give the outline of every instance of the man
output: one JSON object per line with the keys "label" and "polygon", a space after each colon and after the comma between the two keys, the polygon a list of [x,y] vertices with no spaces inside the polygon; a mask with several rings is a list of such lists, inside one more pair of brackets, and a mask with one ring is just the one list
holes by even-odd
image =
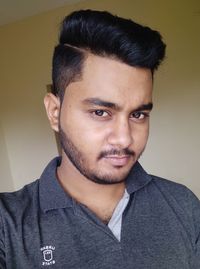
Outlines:
{"label": "man", "polygon": [[86,10],[74,12],[64,19],[60,36],[60,41],[54,52],[53,63],[53,93],[47,94],[44,100],[47,113],[52,129],[59,133],[62,150],[62,156],[51,161],[39,179],[14,193],[1,194],[0,245],[0,268],[19,269],[43,268],[92,269],[190,269],[200,268],[200,201],[184,186],[147,174],[138,162],[147,142],[149,127],[149,117],[152,107],[152,89],[154,72],[164,58],[165,46],[159,33],[128,20],[117,17],[105,12]]}

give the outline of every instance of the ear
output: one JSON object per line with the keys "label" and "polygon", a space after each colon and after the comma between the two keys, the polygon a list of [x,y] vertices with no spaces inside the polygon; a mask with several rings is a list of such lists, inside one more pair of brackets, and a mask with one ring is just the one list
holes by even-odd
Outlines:
{"label": "ear", "polygon": [[59,131],[59,122],[60,104],[60,99],[53,94],[52,93],[48,93],[44,98],[44,103],[46,110],[47,115],[52,129],[57,132]]}

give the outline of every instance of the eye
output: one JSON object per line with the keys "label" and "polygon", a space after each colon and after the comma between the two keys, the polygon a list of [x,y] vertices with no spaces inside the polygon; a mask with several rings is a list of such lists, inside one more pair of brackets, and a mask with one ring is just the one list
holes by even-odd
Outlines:
{"label": "eye", "polygon": [[133,118],[139,120],[143,120],[148,117],[149,117],[149,114],[144,112],[137,111],[131,114],[131,118]]}
{"label": "eye", "polygon": [[104,117],[108,116],[108,112],[107,112],[103,110],[96,110],[92,112],[93,114],[94,115],[100,117]]}

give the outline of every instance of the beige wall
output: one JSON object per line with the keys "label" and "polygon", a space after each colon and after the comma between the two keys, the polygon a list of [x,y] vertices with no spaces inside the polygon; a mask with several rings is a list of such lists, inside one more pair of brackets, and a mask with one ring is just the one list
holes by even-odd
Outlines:
{"label": "beige wall", "polygon": [[200,56],[199,52],[200,44],[200,1],[186,1],[134,0],[91,0],[68,6],[15,23],[0,27],[0,106],[1,123],[0,136],[0,155],[1,167],[0,190],[17,189],[39,177],[45,165],[57,152],[54,136],[47,122],[43,106],[43,97],[46,91],[46,84],[50,84],[51,62],[52,50],[56,42],[60,19],[74,9],[85,8],[92,8],[102,10],[109,10],[116,14],[134,19],[139,22],[148,25],[161,31],[168,46],[166,62],[157,73],[155,84],[154,100],[155,106],[152,115],[151,135],[148,146],[141,161],[146,169],[150,172],[185,184],[189,187],[200,197],[199,171],[200,131],[199,121],[200,111],[200,93],[199,89],[200,81]]}

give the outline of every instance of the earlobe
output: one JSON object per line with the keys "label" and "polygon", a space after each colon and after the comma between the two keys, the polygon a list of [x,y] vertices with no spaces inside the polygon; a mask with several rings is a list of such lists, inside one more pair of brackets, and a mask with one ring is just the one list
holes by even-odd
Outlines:
{"label": "earlobe", "polygon": [[44,103],[46,110],[47,115],[51,126],[54,131],[58,132],[59,130],[59,123],[60,105],[60,99],[53,94],[51,93],[47,93],[44,99]]}

